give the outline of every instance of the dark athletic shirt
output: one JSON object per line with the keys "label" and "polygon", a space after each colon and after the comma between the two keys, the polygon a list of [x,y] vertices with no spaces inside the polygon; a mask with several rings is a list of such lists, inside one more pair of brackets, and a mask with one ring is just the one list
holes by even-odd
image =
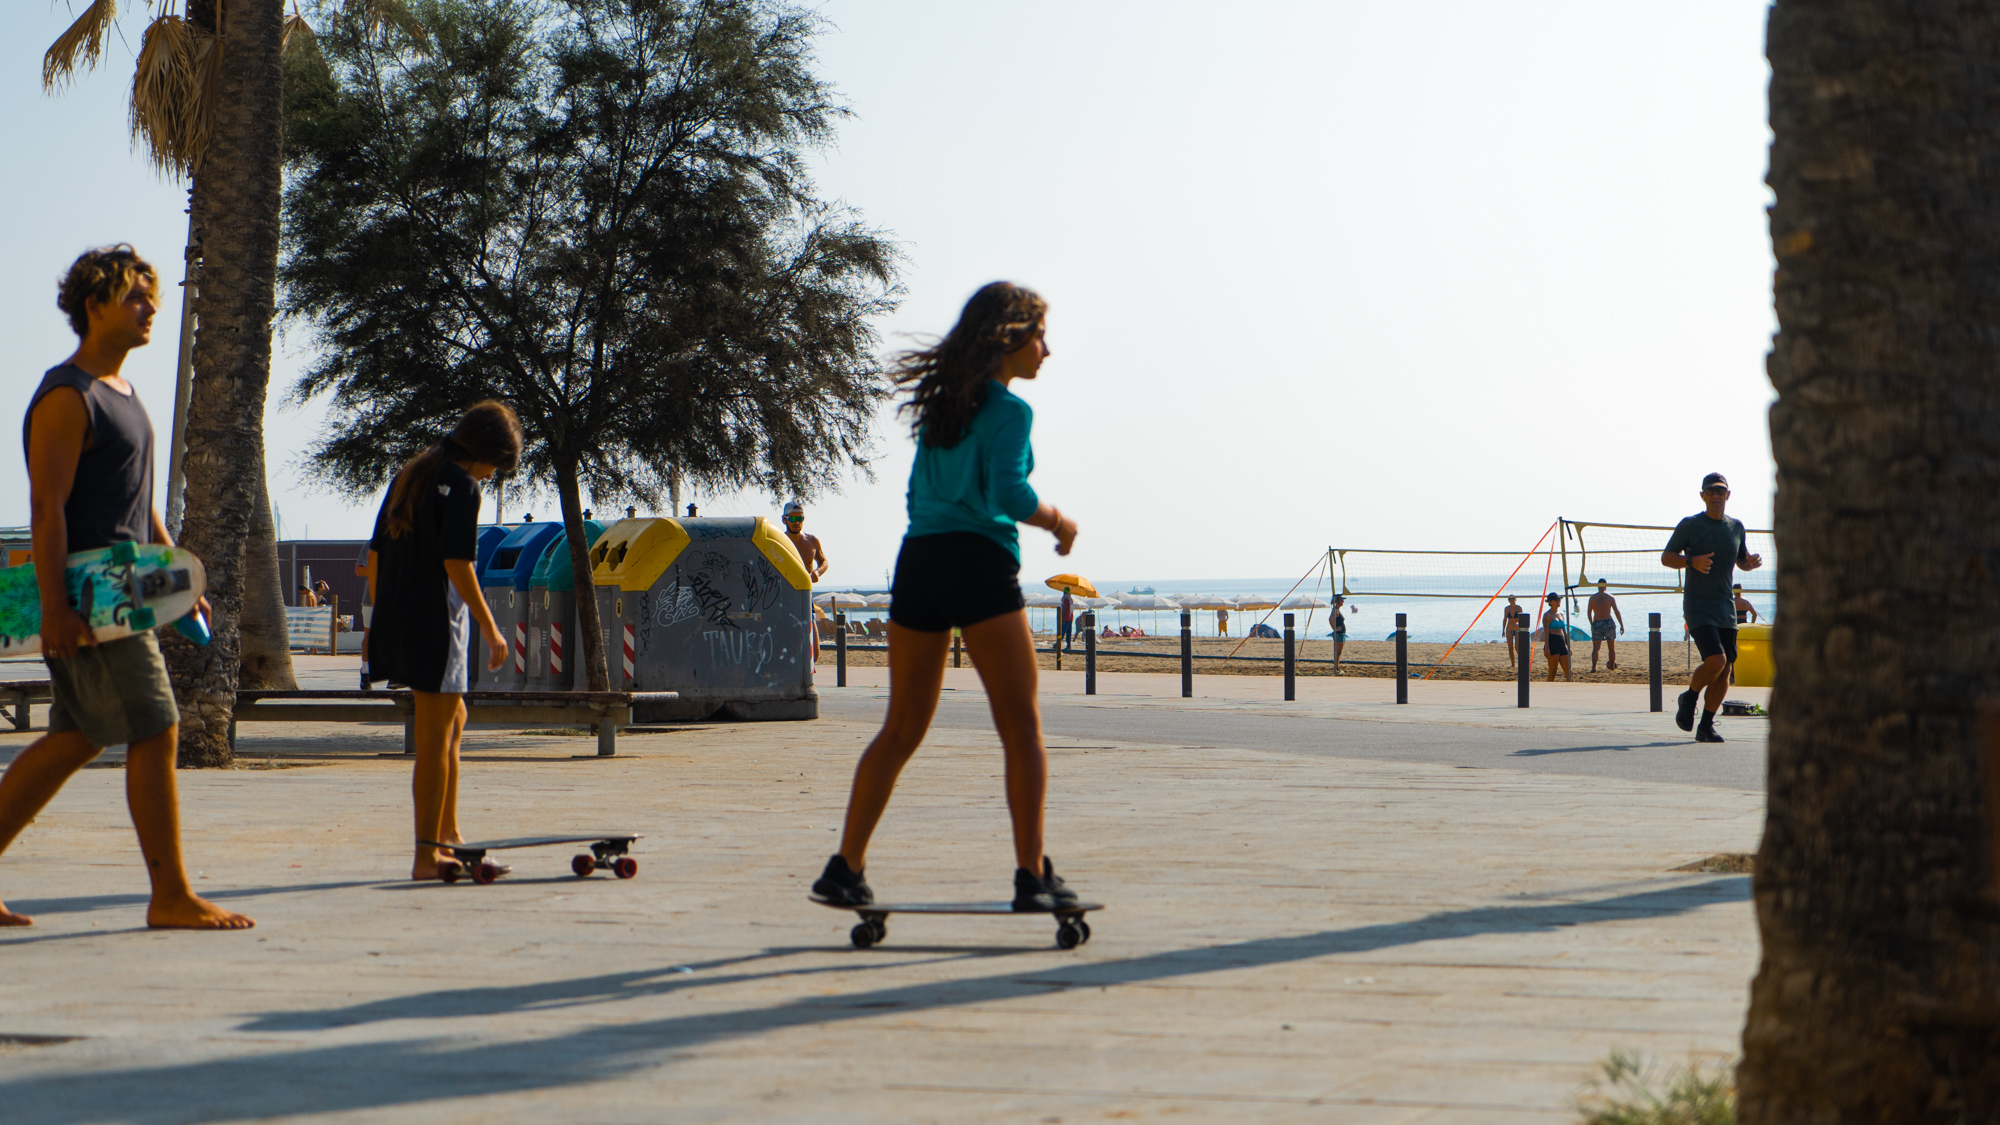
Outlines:
{"label": "dark athletic shirt", "polygon": [[418,491],[411,529],[397,538],[386,532],[388,497],[380,510],[370,545],[378,556],[370,640],[370,673],[375,677],[420,685],[434,681],[445,663],[450,646],[447,559],[476,561],[481,492],[463,468],[447,460],[436,468],[431,483]]}
{"label": "dark athletic shirt", "polygon": [[1676,527],[1665,549],[1665,553],[1677,553],[1689,557],[1713,553],[1709,573],[1702,574],[1690,564],[1684,572],[1684,617],[1689,626],[1710,626],[1731,631],[1737,627],[1734,603],[1733,574],[1736,565],[1747,558],[1747,535],[1743,524],[1735,518],[1712,519],[1704,512],[1683,519]]}
{"label": "dark athletic shirt", "polygon": [[68,551],[73,553],[128,542],[144,544],[152,542],[153,432],[147,413],[135,394],[125,395],[74,365],[66,363],[48,370],[31,400],[23,427],[24,455],[28,444],[34,408],[53,388],[69,387],[81,393],[86,407],[89,430],[65,510]]}

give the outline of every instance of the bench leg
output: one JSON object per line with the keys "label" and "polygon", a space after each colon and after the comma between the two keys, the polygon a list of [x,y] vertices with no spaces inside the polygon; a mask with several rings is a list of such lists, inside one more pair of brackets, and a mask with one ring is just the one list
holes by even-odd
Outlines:
{"label": "bench leg", "polygon": [[404,728],[403,753],[407,755],[414,755],[416,751],[414,732],[414,716],[413,713],[404,715]]}
{"label": "bench leg", "polygon": [[23,693],[17,695],[15,701],[15,709],[12,719],[14,730],[18,732],[30,730],[30,703],[27,695]]}
{"label": "bench leg", "polygon": [[615,756],[617,724],[611,716],[607,715],[597,725],[598,749],[597,756]]}

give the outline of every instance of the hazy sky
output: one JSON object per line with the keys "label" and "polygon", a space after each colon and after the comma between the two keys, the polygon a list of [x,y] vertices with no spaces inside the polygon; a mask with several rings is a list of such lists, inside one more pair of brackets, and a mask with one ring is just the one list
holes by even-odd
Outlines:
{"label": "hazy sky", "polygon": [[[1051,300],[1050,361],[1022,393],[1036,408],[1034,485],[1082,526],[1075,555],[1058,565],[1045,532],[1023,529],[1024,580],[1068,569],[1116,580],[1296,576],[1327,546],[1527,549],[1555,517],[1667,524],[1695,510],[1700,475],[1720,469],[1737,489],[1732,510],[1753,527],[1768,526],[1771,483],[1763,361],[1770,331],[1762,4],[1738,0],[1635,5],[1549,0],[1431,2],[945,4],[898,0],[829,0],[819,61],[856,112],[820,163],[821,187],[891,232],[906,254],[906,303],[881,325],[886,349],[947,328],[973,288],[1000,277],[1031,285]],[[185,189],[152,173],[130,147],[125,106],[142,5],[102,68],[55,98],[39,91],[40,53],[72,18],[59,0],[0,47],[0,148],[18,155],[0,196],[5,225],[0,327],[17,368],[0,400],[0,416],[17,417],[42,372],[75,344],[53,302],[55,277],[83,246],[129,239],[178,281]],[[911,445],[905,427],[883,415],[874,474],[810,506],[833,565],[826,585],[880,587],[898,544]],[[313,408],[281,408],[309,341],[298,329],[281,339],[267,423],[273,490],[288,535],[362,536],[376,501],[349,502],[301,484],[294,460],[319,427]],[[153,344],[127,365],[160,430],[164,485],[179,291],[164,307]],[[0,458],[0,523],[26,523],[25,473],[14,456]],[[777,514],[771,497],[698,497],[705,514]]]}

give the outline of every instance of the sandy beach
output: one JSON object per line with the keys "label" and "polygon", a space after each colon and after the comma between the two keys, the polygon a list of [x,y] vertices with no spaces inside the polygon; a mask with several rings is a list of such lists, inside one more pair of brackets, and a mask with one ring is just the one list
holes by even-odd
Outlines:
{"label": "sandy beach", "polygon": [[[1496,641],[1468,641],[1455,647],[1439,643],[1411,643],[1408,659],[1418,669],[1450,656],[1432,678],[1462,680],[1512,680],[1516,675],[1503,646]],[[1281,676],[1283,641],[1267,639],[1197,638],[1194,642],[1197,671],[1205,675]],[[1178,636],[1100,639],[1096,664],[1100,673],[1165,672],[1177,669]],[[1616,646],[1620,668],[1608,669],[1609,653],[1601,654],[1597,673],[1590,672],[1590,642],[1573,642],[1572,669],[1576,682],[1645,683],[1648,677],[1645,632],[1631,632]],[[1380,640],[1354,640],[1345,645],[1338,675],[1393,678],[1394,643]],[[1333,641],[1298,641],[1298,676],[1334,676]],[[1687,678],[1695,664],[1692,644],[1663,637],[1662,674],[1667,683]],[[887,663],[884,650],[849,647],[849,666],[872,667]],[[1041,667],[1056,669],[1052,634],[1037,634]],[[1082,645],[1063,657],[1062,667],[1074,669],[1083,665]],[[1539,643],[1532,663],[1536,679],[1546,676]],[[822,654],[822,665],[834,662],[830,644]],[[880,645],[879,641],[854,638],[852,644]]]}

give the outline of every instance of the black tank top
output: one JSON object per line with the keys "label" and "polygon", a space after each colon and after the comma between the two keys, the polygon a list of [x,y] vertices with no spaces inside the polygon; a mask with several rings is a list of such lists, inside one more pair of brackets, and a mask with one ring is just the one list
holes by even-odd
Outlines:
{"label": "black tank top", "polygon": [[24,450],[28,443],[33,410],[45,394],[58,387],[69,387],[81,393],[86,407],[89,430],[88,445],[79,457],[75,479],[64,509],[69,552],[97,549],[121,542],[150,543],[153,479],[153,431],[147,413],[135,394],[122,395],[107,383],[68,363],[49,369],[30,402],[23,428]]}

